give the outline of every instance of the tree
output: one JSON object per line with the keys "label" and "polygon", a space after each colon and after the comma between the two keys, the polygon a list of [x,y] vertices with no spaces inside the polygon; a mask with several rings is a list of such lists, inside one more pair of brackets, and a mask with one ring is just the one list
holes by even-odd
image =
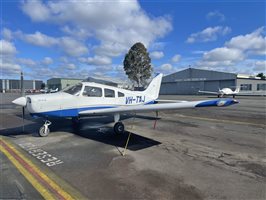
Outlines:
{"label": "tree", "polygon": [[266,79],[265,75],[263,73],[259,73],[256,77],[260,77],[262,79]]}
{"label": "tree", "polygon": [[131,81],[136,82],[138,87],[147,85],[146,81],[151,77],[152,68],[151,65],[151,60],[148,53],[146,48],[145,47],[142,43],[138,42],[133,45],[130,49],[126,55],[123,63],[126,74]]}

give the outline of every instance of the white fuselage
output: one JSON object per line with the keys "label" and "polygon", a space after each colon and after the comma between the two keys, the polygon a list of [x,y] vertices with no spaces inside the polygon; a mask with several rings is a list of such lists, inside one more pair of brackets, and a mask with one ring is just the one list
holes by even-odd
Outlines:
{"label": "white fuselage", "polygon": [[220,94],[225,95],[231,95],[238,94],[239,93],[239,89],[237,88],[234,92],[232,89],[228,88],[224,88],[221,90],[219,90]]}
{"label": "white fuselage", "polygon": [[234,94],[234,90],[233,92],[230,88],[222,88],[224,89],[220,90],[220,93],[224,95],[227,95]]}
{"label": "white fuselage", "polygon": [[[63,91],[55,93],[49,94],[30,95],[26,96],[27,98],[27,108],[29,112],[33,115],[41,116],[68,117],[74,117],[78,116],[81,111],[93,109],[100,109],[113,107],[120,106],[126,106],[147,104],[152,103],[155,99],[151,96],[143,92],[126,90],[110,86],[89,82],[82,82],[80,91],[75,94],[70,94]],[[90,87],[90,91],[97,90],[98,94],[94,96],[88,96],[87,92]]]}

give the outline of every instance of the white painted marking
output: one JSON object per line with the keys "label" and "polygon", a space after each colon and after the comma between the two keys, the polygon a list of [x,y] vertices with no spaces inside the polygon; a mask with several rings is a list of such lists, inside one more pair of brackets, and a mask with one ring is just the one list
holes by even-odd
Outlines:
{"label": "white painted marking", "polygon": [[39,160],[43,163],[50,167],[53,166],[58,165],[63,163],[63,161],[62,161],[56,157],[53,156],[47,152],[43,150],[37,146],[31,143],[26,143],[22,144],[19,144],[19,146],[23,148],[25,150],[31,155]]}

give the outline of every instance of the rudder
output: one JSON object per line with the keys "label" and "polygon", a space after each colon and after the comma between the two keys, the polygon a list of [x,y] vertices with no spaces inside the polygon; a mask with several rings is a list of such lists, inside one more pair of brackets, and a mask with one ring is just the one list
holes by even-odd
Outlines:
{"label": "rudder", "polygon": [[149,85],[143,93],[145,93],[145,95],[147,95],[151,97],[151,98],[155,100],[156,99],[159,97],[159,93],[162,79],[163,75],[161,72],[160,74],[159,74],[151,81]]}

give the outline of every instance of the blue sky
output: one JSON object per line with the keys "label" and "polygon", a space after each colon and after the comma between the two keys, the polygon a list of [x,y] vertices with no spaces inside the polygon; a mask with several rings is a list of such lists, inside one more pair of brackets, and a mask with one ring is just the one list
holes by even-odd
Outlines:
{"label": "blue sky", "polygon": [[31,1],[12,1],[2,0],[1,5],[1,78],[18,78],[20,71],[23,71],[27,79],[37,79],[46,80],[53,77],[63,77],[84,78],[89,76],[102,77],[113,80],[124,80],[123,61],[125,54],[135,42],[141,42],[145,44],[152,60],[153,69],[155,73],[161,72],[167,74],[184,69],[189,66],[197,68],[249,74],[254,74],[266,71],[265,57],[266,53],[265,22],[265,1],[192,1],[133,1],[76,1],[43,1],[39,0]]}

